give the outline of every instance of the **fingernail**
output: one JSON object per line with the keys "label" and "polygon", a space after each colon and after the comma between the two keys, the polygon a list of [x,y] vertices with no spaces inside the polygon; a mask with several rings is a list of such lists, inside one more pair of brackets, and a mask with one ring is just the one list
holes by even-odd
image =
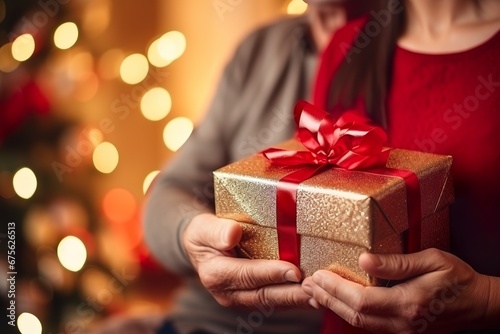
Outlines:
{"label": "fingernail", "polygon": [[308,300],[309,306],[310,304],[313,308],[318,309],[320,308],[320,306],[318,302],[313,298],[311,298]]}
{"label": "fingernail", "polygon": [[294,270],[290,270],[285,273],[284,277],[286,281],[298,283],[299,281],[299,279],[297,275]]}

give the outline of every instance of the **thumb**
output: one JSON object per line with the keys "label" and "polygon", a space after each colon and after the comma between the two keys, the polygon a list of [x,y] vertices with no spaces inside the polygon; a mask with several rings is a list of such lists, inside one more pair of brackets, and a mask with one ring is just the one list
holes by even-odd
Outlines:
{"label": "thumb", "polygon": [[360,256],[359,261],[359,266],[372,276],[383,279],[394,280],[398,280],[407,279],[427,273],[444,269],[445,265],[443,259],[445,253],[435,249],[427,249],[420,252],[408,254],[373,254],[365,253]]}
{"label": "thumb", "polygon": [[241,226],[235,221],[227,219],[222,219],[212,215],[201,215],[193,220],[189,227],[191,231],[188,238],[194,244],[200,246],[204,246],[216,249],[222,251],[230,250],[237,245],[241,238],[242,232]]}

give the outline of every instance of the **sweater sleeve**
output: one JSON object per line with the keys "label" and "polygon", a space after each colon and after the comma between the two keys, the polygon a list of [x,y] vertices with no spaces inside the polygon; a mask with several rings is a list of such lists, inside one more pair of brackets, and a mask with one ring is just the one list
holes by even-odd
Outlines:
{"label": "sweater sleeve", "polygon": [[[187,141],[162,171],[152,187],[146,203],[144,214],[144,228],[146,241],[154,256],[172,272],[182,275],[195,274],[182,243],[182,235],[186,227],[195,215],[207,212],[214,213],[213,171],[233,161],[256,151],[261,147],[290,137],[291,118],[287,116],[297,98],[303,96],[307,86],[303,78],[307,44],[302,43],[307,27],[304,18],[285,19],[258,29],[247,37],[238,47],[233,57],[224,70],[211,105],[203,120]],[[280,131],[266,131],[270,138],[259,136],[257,145],[249,145],[250,139],[257,134],[263,134],[262,129],[274,129],[275,123],[280,123]]]}

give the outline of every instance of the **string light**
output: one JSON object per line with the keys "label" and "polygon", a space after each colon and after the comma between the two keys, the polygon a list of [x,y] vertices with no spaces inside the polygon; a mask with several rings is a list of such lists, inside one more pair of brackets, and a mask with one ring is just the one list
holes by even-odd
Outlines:
{"label": "string light", "polygon": [[118,151],[115,146],[111,143],[107,142],[100,142],[95,148],[93,154],[93,162],[96,169],[102,173],[108,174],[114,171],[118,164],[119,160],[119,155]]}
{"label": "string light", "polygon": [[34,173],[30,168],[24,167],[16,172],[13,178],[13,186],[15,191],[18,196],[22,198],[27,199],[31,198],[35,192],[37,188],[37,181],[36,177]]}
{"label": "string light", "polygon": [[19,315],[17,319],[17,326],[21,334],[41,334],[42,332],[42,325],[39,319],[34,315],[30,313],[26,312],[24,312]]}
{"label": "string light", "polygon": [[306,11],[307,7],[307,4],[302,0],[291,0],[287,7],[287,13],[290,15],[298,15],[302,14]]}
{"label": "string light", "polygon": [[140,105],[141,111],[144,117],[149,120],[154,121],[158,121],[162,119],[167,116],[171,109],[172,103],[171,97],[167,90],[163,88],[159,87],[155,87],[146,92],[142,98]]}
{"label": "string light", "polygon": [[178,150],[185,142],[189,137],[193,129],[193,124],[191,120],[185,117],[179,117],[171,120],[165,127],[163,133],[163,139],[165,144],[170,150],[174,152]]}
{"label": "string light", "polygon": [[22,34],[16,38],[12,44],[11,52],[14,59],[20,62],[26,61],[28,59],[32,56],[35,50],[35,40],[31,34]]}
{"label": "string light", "polygon": [[85,246],[82,241],[78,238],[74,236],[68,236],[62,239],[57,248],[57,252],[58,258],[62,266],[67,269],[74,272],[78,272],[82,268],[86,261],[87,257],[87,251]]}
{"label": "string light", "polygon": [[145,178],[143,184],[143,193],[146,194],[151,184],[160,171],[158,170],[157,170],[150,172]]}
{"label": "string light", "polygon": [[54,34],[54,43],[56,47],[63,50],[68,49],[73,46],[76,42],[78,38],[78,28],[76,24],[72,22],[67,22],[60,25],[56,30]]}
{"label": "string light", "polygon": [[138,53],[127,56],[122,62],[120,68],[120,76],[123,81],[128,84],[136,84],[140,82],[145,79],[149,70],[148,60],[144,55]]}

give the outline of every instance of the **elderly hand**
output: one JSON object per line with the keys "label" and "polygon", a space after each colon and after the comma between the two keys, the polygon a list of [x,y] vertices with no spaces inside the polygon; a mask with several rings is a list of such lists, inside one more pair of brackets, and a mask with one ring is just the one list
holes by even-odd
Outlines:
{"label": "elderly hand", "polygon": [[478,274],[467,264],[453,255],[436,249],[428,249],[417,253],[401,255],[396,254],[384,255],[362,254],[359,259],[360,267],[374,277],[386,279],[407,281],[391,287],[366,287],[346,280],[331,272],[323,270],[304,280],[303,287],[306,292],[313,297],[309,302],[317,309],[320,304],[332,310],[352,325],[376,332],[397,333],[444,333],[471,328],[492,326],[499,313],[499,301],[498,282],[495,278]]}
{"label": "elderly hand", "polygon": [[192,263],[197,272],[202,283],[222,306],[282,307],[310,307],[308,301],[310,297],[303,291],[299,282],[301,278],[300,270],[292,264],[284,261],[274,260],[253,260],[236,258],[234,248],[240,240],[242,232],[241,227],[237,222],[231,220],[218,218],[211,214],[199,214],[189,223],[183,235],[183,244]]}

